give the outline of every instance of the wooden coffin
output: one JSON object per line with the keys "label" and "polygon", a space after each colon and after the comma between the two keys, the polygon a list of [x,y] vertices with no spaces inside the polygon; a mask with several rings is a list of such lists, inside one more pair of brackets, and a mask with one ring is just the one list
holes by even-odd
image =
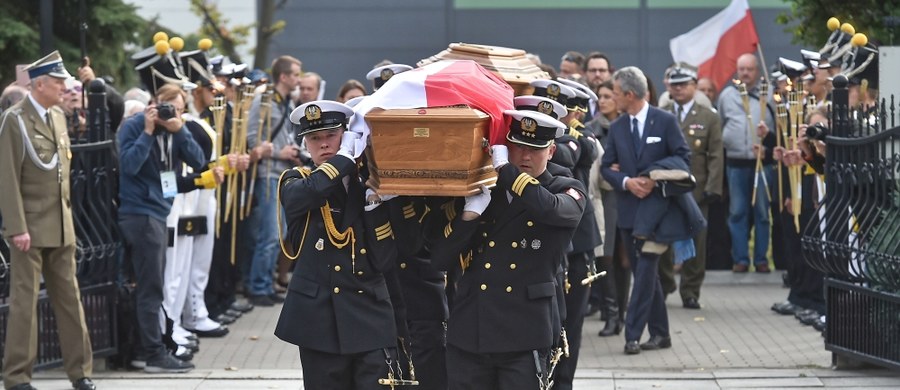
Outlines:
{"label": "wooden coffin", "polygon": [[487,140],[483,137],[488,131],[490,117],[481,111],[465,107],[448,108],[437,108],[374,110],[366,114],[365,119],[371,129],[371,148],[372,174],[378,184],[378,194],[387,194],[422,196],[466,196],[477,193],[481,185],[492,187],[497,179],[487,149]]}
{"label": "wooden coffin", "polygon": [[425,65],[443,60],[473,60],[488,70],[500,77],[513,87],[516,96],[529,95],[534,91],[529,82],[538,79],[550,79],[549,75],[536,66],[532,61],[525,57],[525,50],[502,47],[462,43],[451,43],[448,48],[435,55],[419,61],[416,66],[421,67]]}

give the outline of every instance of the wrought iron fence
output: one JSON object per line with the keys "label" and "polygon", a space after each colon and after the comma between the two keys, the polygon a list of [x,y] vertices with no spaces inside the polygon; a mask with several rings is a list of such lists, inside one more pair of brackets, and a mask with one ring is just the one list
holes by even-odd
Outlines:
{"label": "wrought iron fence", "polygon": [[870,107],[850,103],[851,92],[860,95],[859,91],[850,91],[845,76],[835,77],[825,167],[825,196],[815,213],[816,217],[805,227],[802,245],[804,258],[812,267],[826,274],[827,325],[825,345],[829,351],[893,368],[900,368],[900,128],[896,123],[896,106],[893,95]]}
{"label": "wrought iron fence", "polygon": [[[116,276],[121,242],[116,222],[117,166],[117,157],[113,135],[109,128],[105,89],[92,83],[89,95],[87,132],[70,135],[72,155],[70,177],[72,214],[76,233],[76,251],[77,273],[86,320],[95,356],[105,356],[117,352],[117,293]],[[62,361],[55,318],[46,292],[42,290],[38,303],[38,359],[34,368],[46,368],[60,365]],[[9,268],[3,267],[0,273],[0,354],[5,346],[6,321],[8,317]],[[8,253],[0,252],[5,259],[9,260]]]}

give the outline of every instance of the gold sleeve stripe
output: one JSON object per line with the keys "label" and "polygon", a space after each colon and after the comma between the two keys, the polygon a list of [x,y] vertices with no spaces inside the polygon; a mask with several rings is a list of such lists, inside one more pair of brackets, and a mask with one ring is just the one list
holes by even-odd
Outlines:
{"label": "gold sleeve stripe", "polygon": [[520,195],[520,193],[519,189],[525,179],[528,175],[525,173],[520,173],[520,174],[514,181],[511,187],[511,190],[518,195]]}
{"label": "gold sleeve stripe", "polygon": [[570,127],[569,130],[569,135],[577,139],[581,137],[582,135],[582,133],[574,128],[575,127]]}
{"label": "gold sleeve stripe", "polygon": [[413,218],[416,215],[415,210],[412,204],[410,204],[405,206],[404,205],[403,210],[404,218],[407,219]]}
{"label": "gold sleeve stripe", "polygon": [[445,226],[444,231],[445,238],[449,237],[453,230],[451,224],[452,226],[452,222],[450,223],[449,223]]}
{"label": "gold sleeve stripe", "polygon": [[512,190],[520,197],[525,188],[528,184],[539,185],[539,181],[536,179],[525,173],[522,173],[516,180],[513,185]]}
{"label": "gold sleeve stripe", "polygon": [[444,210],[447,220],[451,221],[456,218],[457,213],[455,209],[454,201],[449,201],[444,204],[440,206]]}
{"label": "gold sleeve stripe", "polygon": [[391,237],[393,237],[393,234],[390,222],[388,222],[383,225],[375,229],[376,237],[378,241]]}
{"label": "gold sleeve stripe", "polygon": [[391,226],[390,222],[388,222],[380,226],[375,229],[376,233],[379,234],[385,231],[387,231],[391,230]]}
{"label": "gold sleeve stripe", "polygon": [[329,163],[325,163],[321,165],[316,169],[316,170],[324,172],[329,178],[333,180],[334,179],[338,176],[339,172],[338,171],[334,166]]}

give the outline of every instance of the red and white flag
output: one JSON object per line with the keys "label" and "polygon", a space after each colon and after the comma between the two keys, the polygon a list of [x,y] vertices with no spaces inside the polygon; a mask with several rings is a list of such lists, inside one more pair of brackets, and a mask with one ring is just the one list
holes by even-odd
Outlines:
{"label": "red and white flag", "polygon": [[485,134],[491,144],[504,143],[508,128],[503,116],[503,111],[514,108],[513,103],[514,91],[506,82],[473,61],[469,60],[435,62],[420,68],[396,74],[374,93],[361,101],[354,108],[355,113],[349,124],[350,130],[362,134],[360,145],[357,145],[357,152],[362,153],[363,141],[367,139],[370,132],[368,125],[364,119],[365,115],[374,108],[391,109],[403,109],[450,106],[464,104],[483,112],[491,117],[490,134]]}
{"label": "red and white flag", "polygon": [[698,67],[699,77],[708,77],[715,81],[720,90],[731,79],[736,70],[736,60],[742,54],[754,52],[757,48],[759,41],[747,0],[732,0],[728,7],[700,25],[688,32],[670,40],[670,50],[674,61],[687,63]]}

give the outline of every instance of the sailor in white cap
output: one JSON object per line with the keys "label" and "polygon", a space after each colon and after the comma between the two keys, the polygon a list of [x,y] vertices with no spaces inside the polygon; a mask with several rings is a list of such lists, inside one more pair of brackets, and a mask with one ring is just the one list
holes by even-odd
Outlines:
{"label": "sailor in white cap", "polygon": [[2,234],[11,244],[11,269],[9,279],[9,312],[3,360],[3,380],[6,389],[33,389],[30,384],[33,368],[37,355],[37,309],[35,305],[42,278],[46,285],[56,317],[66,374],[76,389],[95,389],[92,380],[92,351],[76,277],[75,238],[70,200],[70,165],[71,153],[64,112],[58,107],[66,91],[65,81],[71,78],[57,50],[24,68],[31,79],[31,89],[26,98],[4,111],[0,128],[0,178],[5,192],[0,198],[0,212],[3,216]]}
{"label": "sailor in white cap", "polygon": [[[466,197],[464,209],[453,218],[431,246],[434,266],[455,274],[464,271],[458,281],[457,299],[453,299],[448,328],[447,361],[449,388],[514,390],[547,388],[550,362],[557,361],[554,347],[559,339],[561,328],[556,275],[576,227],[582,217],[587,196],[582,184],[572,178],[551,175],[546,166],[556,147],[554,140],[567,128],[564,124],[545,114],[533,111],[508,110],[503,113],[511,122],[506,138],[510,145],[492,145],[492,162],[499,175],[495,189]],[[468,254],[461,261],[459,253]]]}
{"label": "sailor in white cap", "polygon": [[304,139],[316,169],[296,167],[285,171],[280,178],[277,193],[286,218],[289,233],[282,240],[282,249],[290,259],[296,259],[294,273],[275,331],[277,337],[299,347],[305,388],[359,389],[375,387],[379,379],[388,378],[388,362],[394,362],[396,355],[396,328],[393,309],[383,273],[394,265],[396,250],[387,207],[380,207],[380,199],[361,182],[352,150],[360,135],[347,131],[348,121],[353,114],[352,108],[338,102],[321,100],[302,104],[291,113],[290,119],[296,126],[296,137]]}

